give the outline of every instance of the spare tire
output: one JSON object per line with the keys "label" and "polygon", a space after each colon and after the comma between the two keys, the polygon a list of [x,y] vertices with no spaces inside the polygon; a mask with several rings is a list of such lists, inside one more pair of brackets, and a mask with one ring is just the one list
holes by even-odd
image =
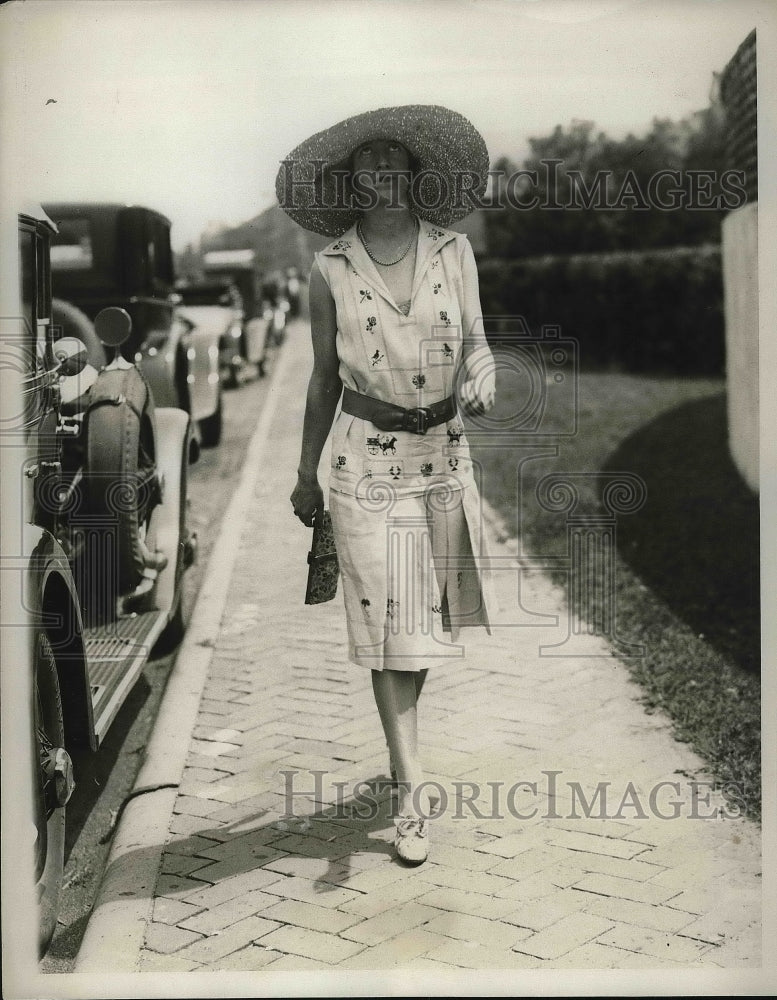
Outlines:
{"label": "spare tire", "polygon": [[52,322],[55,328],[60,326],[61,332],[54,330],[54,340],[62,336],[69,336],[76,337],[83,342],[87,350],[88,363],[98,371],[107,364],[104,348],[97,335],[90,319],[79,309],[70,303],[55,297],[52,301]]}
{"label": "spare tire", "polygon": [[104,369],[91,388],[85,427],[86,439],[84,478],[86,505],[92,527],[101,529],[103,550],[100,563],[91,570],[101,577],[99,588],[103,599],[108,598],[107,612],[113,595],[126,595],[138,586],[148,565],[146,548],[141,533],[151,511],[162,497],[156,473],[156,453],[153,399],[144,379],[135,367],[125,369]]}

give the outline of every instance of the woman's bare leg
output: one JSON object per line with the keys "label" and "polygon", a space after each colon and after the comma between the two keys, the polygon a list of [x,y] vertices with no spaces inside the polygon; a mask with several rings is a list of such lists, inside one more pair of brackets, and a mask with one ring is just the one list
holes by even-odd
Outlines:
{"label": "woman's bare leg", "polygon": [[417,714],[417,676],[415,672],[385,670],[372,670],[372,681],[375,698],[398,783],[398,812],[402,815],[413,815],[420,809],[421,813],[428,815],[428,808],[423,796],[414,806],[412,793],[424,781],[418,753]]}
{"label": "woman's bare leg", "polygon": [[[429,669],[425,668],[418,672],[413,672],[416,692],[416,702],[418,701],[426,679],[426,678]],[[392,781],[396,782],[397,778],[396,774],[396,770],[389,746],[389,768]]]}

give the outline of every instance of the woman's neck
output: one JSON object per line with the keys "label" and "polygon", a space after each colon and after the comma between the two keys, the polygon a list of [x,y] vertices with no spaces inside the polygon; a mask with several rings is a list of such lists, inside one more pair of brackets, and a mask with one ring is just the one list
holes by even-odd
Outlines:
{"label": "woman's neck", "polygon": [[393,240],[408,239],[415,228],[416,220],[408,208],[391,207],[379,204],[374,208],[364,213],[361,218],[361,230],[366,238],[390,241]]}

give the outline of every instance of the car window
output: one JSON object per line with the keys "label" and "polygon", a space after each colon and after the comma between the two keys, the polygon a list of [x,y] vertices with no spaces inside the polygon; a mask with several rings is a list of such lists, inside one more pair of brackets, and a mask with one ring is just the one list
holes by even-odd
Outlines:
{"label": "car window", "polygon": [[39,236],[36,242],[36,271],[37,279],[36,283],[37,293],[36,320],[39,324],[42,319],[50,320],[51,284],[51,275],[49,267],[49,255],[46,251],[46,246]]}
{"label": "car window", "polygon": [[35,310],[36,306],[35,297],[35,249],[33,233],[27,230],[22,230],[19,235],[19,239],[22,317],[27,333],[31,335],[35,329]]}
{"label": "car window", "polygon": [[149,220],[147,235],[147,255],[148,271],[154,291],[167,294],[174,280],[170,244],[169,229],[165,221],[152,216]]}
{"label": "car window", "polygon": [[39,273],[42,246],[30,230],[22,229],[19,234],[20,284],[20,302],[23,325],[22,340],[18,347],[20,351],[19,363],[23,366],[25,378],[23,427],[31,428],[37,423],[44,400],[43,392],[38,381],[45,371],[47,343],[46,338],[47,327],[37,322],[41,315],[39,302],[40,288],[46,276],[41,274],[41,280],[36,280]]}
{"label": "car window", "polygon": [[92,239],[90,231],[89,220],[85,218],[72,218],[58,222],[59,233],[56,237],[51,248],[51,265],[54,271],[89,269],[94,265],[94,256]]}

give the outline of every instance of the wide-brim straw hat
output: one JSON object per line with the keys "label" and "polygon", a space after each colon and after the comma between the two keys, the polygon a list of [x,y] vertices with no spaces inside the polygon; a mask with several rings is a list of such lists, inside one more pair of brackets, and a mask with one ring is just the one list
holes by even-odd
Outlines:
{"label": "wide-brim straw hat", "polygon": [[310,137],[296,147],[282,162],[276,180],[276,192],[280,207],[303,228],[332,237],[342,235],[360,216],[360,210],[343,205],[342,179],[339,184],[331,171],[338,169],[347,170],[351,153],[366,142],[381,139],[397,141],[406,147],[414,160],[413,209],[415,214],[434,225],[446,227],[473,211],[475,200],[484,193],[488,179],[489,161],[487,146],[477,129],[461,114],[439,105],[406,105],[377,109],[352,116]]}

